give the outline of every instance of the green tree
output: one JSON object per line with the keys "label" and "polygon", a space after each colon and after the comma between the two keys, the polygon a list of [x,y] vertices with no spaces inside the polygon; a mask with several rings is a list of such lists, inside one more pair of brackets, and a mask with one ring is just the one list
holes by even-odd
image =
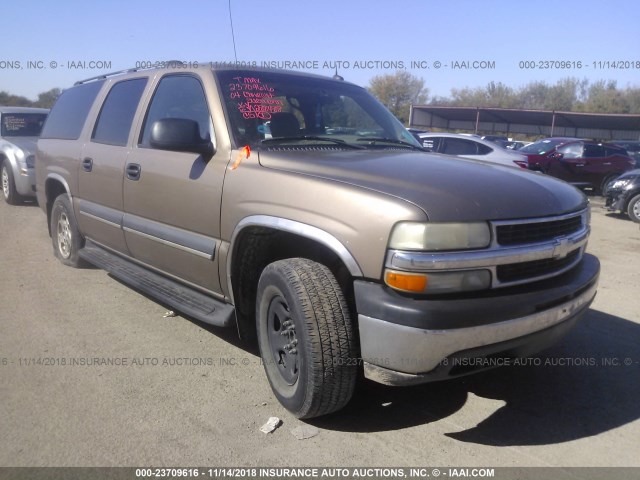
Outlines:
{"label": "green tree", "polygon": [[500,82],[492,82],[485,87],[467,88],[457,89],[455,88],[451,89],[451,98],[450,102],[444,102],[440,104],[455,106],[480,107],[507,108],[518,108],[518,97],[512,88]]}
{"label": "green tree", "polygon": [[399,70],[394,74],[389,74],[377,76],[371,79],[369,87],[369,91],[375,96],[402,122],[407,125],[409,120],[410,106],[413,104],[422,104],[426,103],[428,95],[428,90],[424,86],[424,80],[414,76],[406,71]]}
{"label": "green tree", "polygon": [[27,107],[31,106],[31,101],[25,97],[21,96],[17,96],[9,93],[5,91],[0,91],[0,105],[7,106],[16,106]]}
{"label": "green tree", "polygon": [[621,114],[630,113],[631,109],[630,105],[625,97],[624,93],[617,88],[617,82],[612,80],[608,81],[601,80],[589,86],[587,99],[579,106],[578,110],[586,112],[607,113],[617,113]]}
{"label": "green tree", "polygon": [[38,100],[31,105],[35,107],[46,108],[51,108],[61,93],[61,89],[57,88],[54,88],[48,91],[43,92],[38,95]]}

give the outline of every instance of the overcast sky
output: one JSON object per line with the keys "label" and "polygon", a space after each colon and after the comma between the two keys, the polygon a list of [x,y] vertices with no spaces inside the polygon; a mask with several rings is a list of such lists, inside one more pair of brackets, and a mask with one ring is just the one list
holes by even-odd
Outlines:
{"label": "overcast sky", "polygon": [[[571,76],[593,80],[617,80],[619,87],[640,86],[640,2],[633,0],[586,1],[540,0],[535,2],[446,0],[406,0],[384,1],[336,0],[318,1],[284,0],[230,0],[238,61],[267,63],[292,67],[330,76],[337,64],[344,79],[366,86],[373,76],[405,69],[424,79],[431,95],[448,96],[452,88],[485,86],[490,80],[517,87],[534,80],[554,81]],[[0,43],[0,90],[35,99],[39,93],[55,87],[67,88],[76,81],[104,73],[175,58],[188,62],[235,61],[228,0],[183,0],[176,2],[138,0],[98,2],[73,0],[4,2],[2,9],[2,39]]]}

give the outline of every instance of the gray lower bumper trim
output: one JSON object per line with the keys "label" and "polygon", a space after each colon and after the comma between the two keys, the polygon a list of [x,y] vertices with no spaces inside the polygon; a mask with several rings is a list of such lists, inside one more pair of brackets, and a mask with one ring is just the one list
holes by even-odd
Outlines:
{"label": "gray lower bumper trim", "polygon": [[594,282],[590,287],[578,296],[569,301],[541,312],[518,318],[500,322],[466,328],[443,330],[427,330],[395,324],[359,314],[359,326],[362,358],[366,362],[390,371],[413,375],[426,373],[436,369],[443,360],[459,352],[474,349],[488,348],[493,345],[513,340],[548,329],[568,320],[579,316],[586,311],[596,294],[598,284]]}

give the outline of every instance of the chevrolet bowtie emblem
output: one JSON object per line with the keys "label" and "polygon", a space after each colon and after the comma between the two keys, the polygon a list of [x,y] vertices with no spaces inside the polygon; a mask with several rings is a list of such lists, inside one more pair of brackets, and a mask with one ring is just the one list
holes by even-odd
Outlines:
{"label": "chevrolet bowtie emblem", "polygon": [[565,257],[569,254],[573,247],[573,243],[570,239],[566,238],[562,238],[560,239],[555,239],[554,243],[554,247],[552,256],[556,259],[560,259]]}

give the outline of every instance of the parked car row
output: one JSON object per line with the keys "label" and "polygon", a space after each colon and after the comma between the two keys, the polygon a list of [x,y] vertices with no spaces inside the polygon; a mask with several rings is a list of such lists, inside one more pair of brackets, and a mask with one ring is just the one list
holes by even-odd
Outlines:
{"label": "parked car row", "polygon": [[635,160],[628,156],[625,149],[616,145],[587,140],[573,138],[556,137],[540,140],[520,149],[519,152],[527,155],[530,169],[539,171],[566,181],[580,188],[589,188],[600,194],[604,192],[608,184],[621,174],[635,167]]}
{"label": "parked car row", "polygon": [[528,164],[526,156],[519,153],[503,148],[489,140],[482,139],[476,136],[470,136],[461,134],[443,133],[424,133],[419,135],[423,148],[430,152],[439,153],[477,160],[501,164],[513,167],[527,168]]}

